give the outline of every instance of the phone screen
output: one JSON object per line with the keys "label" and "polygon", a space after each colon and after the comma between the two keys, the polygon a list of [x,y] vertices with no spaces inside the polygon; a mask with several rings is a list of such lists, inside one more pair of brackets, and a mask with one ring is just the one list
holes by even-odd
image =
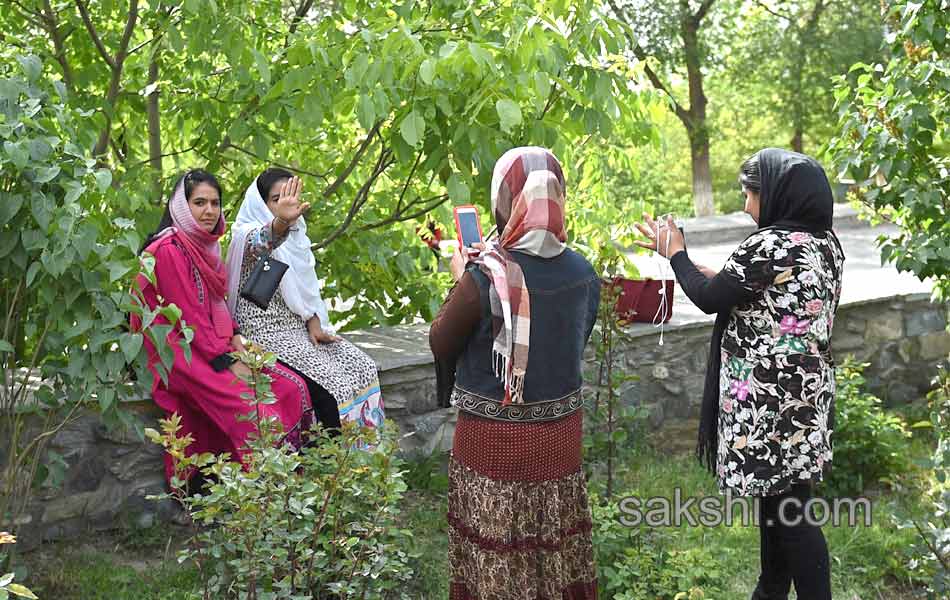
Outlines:
{"label": "phone screen", "polygon": [[477,214],[472,211],[460,211],[457,213],[462,243],[466,247],[470,247],[473,243],[482,242],[477,221]]}

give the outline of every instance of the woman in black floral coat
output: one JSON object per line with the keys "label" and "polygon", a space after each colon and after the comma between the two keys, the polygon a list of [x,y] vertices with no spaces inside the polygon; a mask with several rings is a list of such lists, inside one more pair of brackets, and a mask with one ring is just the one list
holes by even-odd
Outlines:
{"label": "woman in black floral coat", "polygon": [[737,248],[719,274],[695,265],[688,256],[683,238],[672,222],[656,224],[648,215],[638,229],[651,240],[639,243],[668,257],[684,292],[703,312],[717,313],[706,377],[698,447],[699,459],[717,474],[721,493],[758,497],[762,571],[752,600],[786,599],[793,581],[799,598],[831,600],[828,549],[820,527],[804,518],[803,508],[832,457],[831,438],[834,421],[835,380],[830,338],[841,291],[843,250],[832,228],[833,196],[822,166],[806,155],[768,147],[748,159],[741,168],[740,181],[746,200],[745,209],[760,227]]}

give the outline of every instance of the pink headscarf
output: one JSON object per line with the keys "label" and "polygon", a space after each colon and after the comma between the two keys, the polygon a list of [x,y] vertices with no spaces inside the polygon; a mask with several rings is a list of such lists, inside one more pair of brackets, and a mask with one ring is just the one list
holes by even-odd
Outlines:
{"label": "pink headscarf", "polygon": [[192,263],[198,270],[209,291],[209,299],[215,334],[223,338],[230,338],[233,334],[233,322],[226,303],[227,285],[227,274],[221,259],[221,253],[219,241],[227,228],[222,212],[213,232],[208,232],[199,225],[192,214],[185,195],[184,178],[178,184],[169,202],[169,212],[174,225],[159,234],[157,240],[172,234],[185,249]]}

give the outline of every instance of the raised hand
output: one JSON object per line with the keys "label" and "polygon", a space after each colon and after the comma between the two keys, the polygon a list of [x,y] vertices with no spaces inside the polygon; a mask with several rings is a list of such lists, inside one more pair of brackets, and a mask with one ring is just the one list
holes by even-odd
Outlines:
{"label": "raised hand", "polygon": [[287,224],[291,225],[305,212],[309,209],[310,204],[305,202],[300,201],[302,185],[300,178],[295,176],[287,180],[282,184],[279,197],[277,202],[276,215]]}
{"label": "raised hand", "polygon": [[634,241],[637,245],[657,252],[668,259],[681,250],[685,250],[685,241],[682,234],[675,224],[672,216],[668,215],[665,224],[654,220],[649,214],[643,213],[643,223],[636,223],[636,228],[650,241],[638,240]]}

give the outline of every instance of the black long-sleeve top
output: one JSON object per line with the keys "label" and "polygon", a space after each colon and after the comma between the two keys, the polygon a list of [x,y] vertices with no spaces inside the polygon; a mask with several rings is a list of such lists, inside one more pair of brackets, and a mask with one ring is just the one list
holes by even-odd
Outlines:
{"label": "black long-sleeve top", "polygon": [[720,313],[728,310],[753,298],[755,294],[744,288],[730,275],[723,271],[719,272],[715,277],[709,278],[698,269],[689,257],[686,250],[681,250],[670,258],[670,262],[679,283],[684,292],[691,301],[706,314]]}

